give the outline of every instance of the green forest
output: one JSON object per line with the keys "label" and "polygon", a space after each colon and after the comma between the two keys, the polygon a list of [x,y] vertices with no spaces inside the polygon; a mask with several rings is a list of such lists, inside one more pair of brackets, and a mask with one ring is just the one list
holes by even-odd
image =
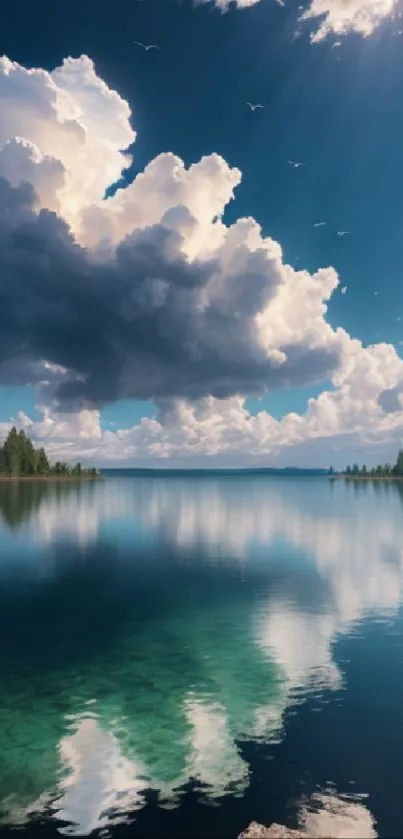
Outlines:
{"label": "green forest", "polygon": [[84,468],[79,461],[71,467],[66,462],[58,461],[51,464],[44,448],[35,448],[27,434],[22,430],[18,432],[14,426],[10,431],[4,443],[0,448],[0,476],[11,477],[53,477],[96,478],[100,476],[96,468]]}
{"label": "green forest", "polygon": [[398,454],[396,463],[393,465],[389,463],[370,468],[368,468],[364,465],[360,466],[357,463],[351,466],[347,466],[343,474],[347,477],[362,478],[390,478],[403,477],[403,450],[400,450]]}

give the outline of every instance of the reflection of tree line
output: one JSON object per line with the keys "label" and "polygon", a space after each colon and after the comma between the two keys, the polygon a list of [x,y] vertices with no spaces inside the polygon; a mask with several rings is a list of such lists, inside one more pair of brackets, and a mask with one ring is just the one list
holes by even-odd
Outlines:
{"label": "reflection of tree line", "polygon": [[[61,482],[31,481],[23,482],[16,481],[0,482],[0,515],[4,522],[11,528],[17,527],[29,518],[32,513],[39,510],[43,502],[50,500],[58,506],[62,501],[67,495],[78,497],[82,485],[78,482]],[[371,484],[376,493],[385,492],[397,492],[403,505],[403,484],[399,482],[375,481]],[[366,481],[352,481],[350,485],[358,492],[364,490],[367,485]]]}
{"label": "reflection of tree line", "polygon": [[78,483],[33,481],[31,482],[0,482],[0,514],[5,523],[11,528],[17,527],[29,519],[31,514],[37,511],[46,500],[51,499],[53,503],[60,504],[67,494],[78,493],[81,487]]}
{"label": "reflection of tree line", "polygon": [[[390,493],[397,494],[402,504],[403,504],[403,483],[399,481],[384,481],[380,480],[371,482],[372,491],[378,495]],[[362,481],[359,480],[355,481],[347,482],[347,486],[352,487],[355,493],[365,492],[368,488],[368,482],[364,480]]]}

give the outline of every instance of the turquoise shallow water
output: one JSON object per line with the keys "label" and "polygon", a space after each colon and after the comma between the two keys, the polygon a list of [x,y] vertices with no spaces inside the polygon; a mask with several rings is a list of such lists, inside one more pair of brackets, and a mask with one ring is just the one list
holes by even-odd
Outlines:
{"label": "turquoise shallow water", "polygon": [[285,822],[292,827],[307,821],[314,836],[338,822],[350,836],[402,836],[403,818],[399,800],[403,774],[403,494],[401,484],[348,484],[317,478],[180,474],[136,477],[126,473],[95,484],[0,484],[0,835],[60,835],[234,837],[252,820]]}

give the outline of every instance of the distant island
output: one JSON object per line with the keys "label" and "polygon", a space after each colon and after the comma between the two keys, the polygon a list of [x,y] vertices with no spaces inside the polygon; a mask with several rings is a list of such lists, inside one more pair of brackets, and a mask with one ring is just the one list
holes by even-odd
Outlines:
{"label": "distant island", "polygon": [[340,473],[335,473],[331,466],[329,472],[329,476],[333,478],[340,477],[352,480],[399,480],[403,479],[403,450],[399,450],[395,465],[388,463],[384,465],[379,465],[369,468],[365,465],[359,466],[358,464],[348,465],[344,471]]}
{"label": "distant island", "polygon": [[93,480],[101,478],[97,468],[84,468],[80,462],[70,467],[65,462],[59,461],[51,464],[43,447],[36,449],[27,434],[22,430],[18,432],[14,426],[9,433],[4,443],[0,448],[0,480],[21,479],[59,479],[66,480],[89,479]]}

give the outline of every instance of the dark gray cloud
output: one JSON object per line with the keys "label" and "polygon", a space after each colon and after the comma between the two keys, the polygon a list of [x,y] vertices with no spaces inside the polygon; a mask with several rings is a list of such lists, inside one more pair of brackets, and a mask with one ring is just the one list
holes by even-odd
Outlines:
{"label": "dark gray cloud", "polygon": [[209,394],[224,398],[238,392],[246,394],[261,393],[266,387],[308,383],[326,378],[338,362],[335,354],[322,350],[312,350],[296,345],[283,348],[289,360],[282,366],[271,365],[257,339],[254,317],[276,288],[276,276],[268,278],[263,262],[265,255],[258,251],[242,259],[243,271],[232,271],[230,286],[217,283],[207,305],[200,306],[200,292],[221,269],[217,262],[188,262],[180,252],[181,237],[162,223],[130,235],[108,258],[96,259],[75,243],[66,224],[52,212],[33,213],[34,192],[28,184],[14,190],[5,179],[0,179],[0,383],[28,383],[43,378],[42,360],[68,369],[67,376],[50,375],[49,393],[64,410],[103,406],[120,398],[165,399],[180,396],[195,399]]}

